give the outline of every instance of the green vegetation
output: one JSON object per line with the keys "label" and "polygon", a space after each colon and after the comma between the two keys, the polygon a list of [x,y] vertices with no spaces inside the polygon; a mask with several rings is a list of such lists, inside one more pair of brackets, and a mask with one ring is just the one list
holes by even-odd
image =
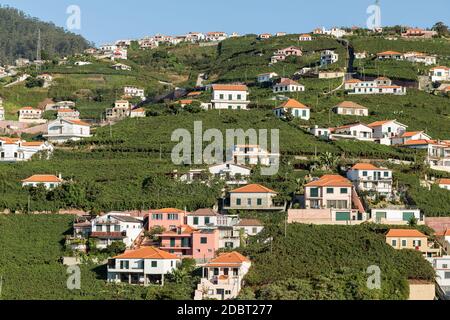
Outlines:
{"label": "green vegetation", "polygon": [[38,30],[41,30],[42,48],[42,59],[45,60],[81,52],[90,45],[83,37],[67,32],[62,28],[58,27],[51,23],[46,23],[30,17],[24,13],[16,9],[8,7],[0,7],[0,43],[2,43],[0,50],[0,64],[11,63],[19,57],[35,60],[37,51]]}
{"label": "green vegetation", "polygon": [[[267,228],[258,236],[259,242],[255,241],[242,251],[252,259],[253,266],[246,278],[246,287],[241,293],[242,298],[297,300],[358,300],[381,299],[390,300],[407,299],[409,294],[408,279],[434,280],[434,271],[429,263],[419,253],[412,251],[396,251],[385,243],[384,234],[388,228],[381,226],[358,226],[354,227],[338,226],[317,226],[293,224],[287,227],[287,234],[284,233],[284,226]],[[370,290],[367,286],[369,276],[373,274],[366,271],[372,266],[378,266],[381,271],[381,289]],[[273,241],[264,242],[260,240],[273,237]]]}
{"label": "green vegetation", "polygon": [[168,299],[181,300],[191,299],[193,291],[198,280],[193,274],[192,267],[185,263],[186,267],[176,274],[170,276],[165,287],[153,286],[147,288],[122,284],[109,284],[105,281],[106,277],[106,265],[98,265],[91,262],[81,265],[81,290],[67,290],[67,282],[71,274],[61,262],[61,257],[64,256],[63,244],[65,236],[71,232],[71,223],[74,219],[74,216],[41,215],[0,215],[0,242],[3,248],[0,252],[0,273],[3,277],[2,294],[1,299],[12,300],[40,300],[44,299],[53,300],[158,300]]}

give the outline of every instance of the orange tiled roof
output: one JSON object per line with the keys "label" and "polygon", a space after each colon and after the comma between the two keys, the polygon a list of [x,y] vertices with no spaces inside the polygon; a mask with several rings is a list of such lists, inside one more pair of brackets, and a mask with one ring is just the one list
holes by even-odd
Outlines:
{"label": "orange tiled roof", "polygon": [[433,70],[442,69],[445,70],[450,70],[450,68],[445,66],[436,66],[438,67],[434,67],[429,70]]}
{"label": "orange tiled roof", "polygon": [[90,126],[89,124],[80,120],[66,120],[69,122],[73,124],[84,126]]}
{"label": "orange tiled roof", "polygon": [[1,137],[0,136],[0,140],[2,140],[5,144],[9,144],[10,145],[15,144],[21,140],[18,138]]}
{"label": "orange tiled roof", "polygon": [[311,182],[306,185],[306,187],[322,187],[326,186],[345,187],[351,187],[352,183],[347,179],[339,175],[323,175],[319,180]]}
{"label": "orange tiled roof", "polygon": [[208,264],[206,264],[206,267],[225,266],[230,266],[239,265],[245,262],[250,262],[250,260],[241,254],[237,252],[231,252],[229,253],[224,253],[215,258],[210,260]]}
{"label": "orange tiled roof", "polygon": [[154,210],[150,210],[150,213],[184,213],[185,211],[174,208],[164,208],[162,209]]}
{"label": "orange tiled roof", "polygon": [[23,141],[22,146],[29,147],[37,147],[42,145],[46,142],[40,141],[36,141],[38,142],[24,142]]}
{"label": "orange tiled roof", "polygon": [[213,90],[233,91],[247,91],[248,89],[249,88],[245,85],[229,84],[216,84],[212,86]]}
{"label": "orange tiled roof", "polygon": [[420,134],[424,132],[422,131],[416,131],[414,132],[406,132],[401,135],[401,137],[412,137],[418,134]]}
{"label": "orange tiled roof", "polygon": [[421,139],[419,140],[410,140],[405,142],[404,145],[422,145],[437,144],[437,141],[435,140],[431,140]]}
{"label": "orange tiled roof", "polygon": [[290,85],[300,85],[299,83],[291,79],[287,78],[282,78],[280,82],[281,83],[276,84],[276,86],[280,86],[281,84],[281,86]]}
{"label": "orange tiled roof", "polygon": [[251,184],[246,186],[230,191],[230,193],[272,193],[276,194],[277,192],[270,189],[261,185],[257,184]]}
{"label": "orange tiled roof", "polygon": [[387,237],[406,237],[404,238],[413,237],[428,237],[416,229],[391,229],[386,236]]}
{"label": "orange tiled roof", "polygon": [[288,100],[278,107],[279,108],[289,108],[306,109],[310,109],[307,106],[294,99],[290,99]]}
{"label": "orange tiled roof", "polygon": [[189,97],[194,96],[198,96],[202,94],[202,92],[198,91],[194,92],[187,93],[189,94],[187,96]]}
{"label": "orange tiled roof", "polygon": [[363,82],[361,80],[357,79],[350,79],[344,82],[347,83],[358,83]]}
{"label": "orange tiled roof", "polygon": [[450,179],[440,179],[439,181],[438,179],[438,184],[443,185],[450,185]]}
{"label": "orange tiled roof", "polygon": [[68,108],[66,109],[60,109],[59,108],[58,113],[70,113],[75,112],[75,110]]}
{"label": "orange tiled roof", "polygon": [[377,55],[397,55],[401,54],[400,52],[392,51],[384,51],[386,52],[377,53]]}
{"label": "orange tiled roof", "polygon": [[143,108],[139,108],[131,110],[132,113],[141,112],[145,112],[145,109]]}
{"label": "orange tiled roof", "polygon": [[356,103],[351,101],[343,101],[336,106],[338,107],[351,108],[358,109],[367,109],[367,108]]}
{"label": "orange tiled roof", "polygon": [[393,121],[396,121],[394,120],[384,120],[382,121],[377,121],[372,123],[367,126],[371,127],[377,127]]}
{"label": "orange tiled roof", "polygon": [[352,170],[388,170],[386,169],[382,169],[377,167],[372,164],[360,163],[358,163],[352,167]]}
{"label": "orange tiled roof", "polygon": [[114,257],[114,259],[160,259],[165,260],[174,259],[179,260],[180,258],[179,257],[175,255],[156,248],[154,247],[142,247],[142,248],[135,250],[126,251],[124,254]]}
{"label": "orange tiled roof", "polygon": [[57,183],[62,182],[62,180],[56,176],[52,175],[34,175],[24,180],[21,181],[23,182],[28,183]]}

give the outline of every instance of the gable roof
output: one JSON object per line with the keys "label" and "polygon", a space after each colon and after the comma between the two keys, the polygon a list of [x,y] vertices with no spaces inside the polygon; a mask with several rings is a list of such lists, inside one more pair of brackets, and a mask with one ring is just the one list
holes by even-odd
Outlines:
{"label": "gable roof", "polygon": [[265,225],[259,220],[257,219],[241,219],[237,225],[238,226],[242,227],[246,227],[261,226],[261,227]]}
{"label": "gable roof", "polygon": [[114,259],[150,259],[169,260],[173,259],[180,260],[180,258],[179,257],[175,255],[156,248],[154,247],[142,247],[142,248],[135,250],[130,250],[125,252],[125,253],[118,256],[114,257]]}
{"label": "gable roof", "polygon": [[405,146],[412,145],[422,145],[437,144],[437,142],[436,140],[432,140],[420,139],[418,140],[410,140],[405,142],[404,144]]}
{"label": "gable roof", "polygon": [[323,187],[327,186],[340,187],[350,187],[353,185],[352,184],[348,179],[343,177],[339,175],[323,175],[319,180],[313,181],[307,184],[306,187]]}
{"label": "gable roof", "polygon": [[277,194],[277,192],[270,189],[261,185],[257,184],[251,184],[246,186],[230,191],[230,193],[270,193]]}
{"label": "gable roof", "polygon": [[361,125],[362,126],[364,126],[368,128],[368,129],[372,129],[372,128],[365,124],[360,122],[355,122],[357,123],[353,123],[341,126],[334,128],[335,130],[340,129],[344,129],[353,127]]}
{"label": "gable roof", "polygon": [[345,83],[359,83],[363,81],[359,79],[348,79],[350,80],[346,80]]}
{"label": "gable roof", "polygon": [[87,123],[80,120],[74,119],[73,121],[72,119],[68,120],[64,119],[63,121],[66,121],[72,124],[83,126],[89,126],[90,128],[90,124]]}
{"label": "gable roof", "polygon": [[424,134],[424,132],[422,131],[415,131],[411,132],[405,132],[400,136],[403,138],[408,137],[412,137],[419,134]]}
{"label": "gable roof", "polygon": [[385,169],[379,168],[372,164],[364,163],[357,163],[359,164],[355,164],[352,168],[352,170],[379,170],[384,171],[389,169]]}
{"label": "gable roof", "polygon": [[286,101],[278,107],[276,109],[284,108],[287,109],[311,109],[305,105],[294,99],[290,99]]}
{"label": "gable roof", "polygon": [[63,180],[58,177],[54,175],[34,175],[30,177],[21,181],[24,183],[59,183],[63,181]]}
{"label": "gable roof", "polygon": [[230,84],[214,84],[216,85],[212,85],[213,90],[234,91],[248,91],[248,87],[246,85]]}
{"label": "gable roof", "polygon": [[156,210],[151,210],[148,212],[153,213],[185,213],[185,211],[183,210],[178,209],[174,208],[165,208]]}
{"label": "gable roof", "polygon": [[365,107],[354,102],[350,101],[344,101],[335,106],[338,107],[350,108],[357,109],[363,109],[367,110],[369,109]]}
{"label": "gable roof", "polygon": [[381,126],[388,123],[394,122],[406,128],[407,128],[407,126],[401,123],[396,120],[384,120],[380,121],[377,121],[370,124],[368,126],[372,128],[375,127]]}
{"label": "gable roof", "polygon": [[192,213],[188,214],[188,216],[218,216],[219,214],[217,212],[210,208],[206,208],[202,209],[199,209],[195,211]]}
{"label": "gable roof", "polygon": [[413,237],[428,237],[416,229],[390,229],[386,236],[387,237],[406,237],[404,238]]}
{"label": "gable roof", "polygon": [[245,262],[250,262],[250,260],[239,253],[234,251],[234,252],[220,254],[219,256],[215,258],[210,260],[206,265],[206,267],[225,266],[235,266],[240,265]]}
{"label": "gable roof", "polygon": [[280,82],[277,84],[274,85],[276,86],[280,86],[291,85],[295,85],[300,86],[302,85],[297,82],[291,79],[287,78],[282,78]]}
{"label": "gable roof", "polygon": [[450,179],[439,179],[437,183],[441,185],[450,185]]}
{"label": "gable roof", "polygon": [[28,142],[24,141],[23,143],[22,141],[22,146],[27,147],[38,147],[43,145],[46,143],[43,141],[36,141]]}
{"label": "gable roof", "polygon": [[402,53],[395,51],[386,51],[382,52],[376,54],[378,55],[401,55]]}

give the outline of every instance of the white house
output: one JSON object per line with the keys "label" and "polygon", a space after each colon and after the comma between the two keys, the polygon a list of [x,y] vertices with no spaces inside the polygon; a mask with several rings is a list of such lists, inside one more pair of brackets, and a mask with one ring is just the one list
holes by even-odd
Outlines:
{"label": "white house", "polygon": [[239,230],[243,230],[244,234],[247,236],[255,236],[262,232],[264,228],[264,224],[259,220],[255,219],[240,219],[238,223],[236,224],[235,229]]}
{"label": "white house", "polygon": [[64,182],[61,176],[62,175],[57,176],[53,175],[34,175],[26,179],[22,180],[22,187],[36,187],[40,185],[42,185],[47,189],[52,189],[56,188],[62,184]]}
{"label": "white house", "polygon": [[303,34],[299,36],[299,41],[312,41],[312,36],[309,34]]}
{"label": "white house", "polygon": [[83,61],[77,61],[73,64],[76,66],[84,66],[93,64],[91,62]]}
{"label": "white house", "polygon": [[242,287],[242,283],[243,279],[248,272],[251,266],[250,260],[237,252],[232,252],[228,253],[221,253],[218,257],[213,259],[203,267],[202,278],[195,292],[194,300],[214,299],[219,300],[228,300],[236,298],[239,294]]}
{"label": "white house", "polygon": [[356,86],[363,81],[359,80],[360,79],[349,79],[344,82],[344,87],[346,91],[351,91],[355,90]]}
{"label": "white house", "polygon": [[177,256],[154,247],[142,247],[138,249],[127,251],[125,253],[108,260],[107,273],[108,282],[144,285],[146,286],[152,284],[164,285],[165,276],[175,271],[182,260]]}
{"label": "white house", "polygon": [[281,81],[273,86],[273,91],[274,93],[293,92],[304,92],[306,87],[293,80],[286,78],[282,78]]}
{"label": "white house", "polygon": [[115,241],[122,242],[129,248],[133,245],[134,242],[142,232],[143,224],[142,220],[131,216],[131,215],[119,212],[112,212],[96,218],[91,221],[91,231],[90,238],[96,239],[96,247],[100,249],[105,249]]}
{"label": "white house", "polygon": [[316,126],[313,127],[309,129],[309,132],[316,137],[324,139],[328,139],[329,138],[331,133],[331,129],[329,128],[323,128],[316,125]]}
{"label": "white house", "polygon": [[5,119],[5,112],[4,108],[0,106],[0,121],[6,120]]}
{"label": "white house", "polygon": [[450,179],[441,179],[437,181],[437,185],[441,188],[443,189],[450,190]]}
{"label": "white house", "polygon": [[383,94],[406,95],[406,87],[399,86],[393,85],[390,79],[384,77],[380,77],[373,81],[360,81],[356,83],[348,85],[353,85],[353,91],[349,92],[349,94]]}
{"label": "white house", "polygon": [[403,145],[407,142],[413,140],[431,140],[432,138],[423,131],[416,131],[414,132],[404,132],[397,136],[392,137],[391,142],[392,140],[392,145]]}
{"label": "white house", "polygon": [[445,66],[438,66],[431,69],[430,70],[430,75],[432,82],[441,82],[450,81],[450,68]]}
{"label": "white house", "polygon": [[255,165],[260,164],[264,166],[269,166],[273,164],[278,163],[280,157],[280,153],[271,153],[258,145],[235,145],[231,151],[231,155],[234,164],[243,165]]}
{"label": "white house", "polygon": [[434,65],[437,63],[437,57],[435,56],[429,55],[419,52],[408,52],[404,54],[404,59],[411,62],[416,63],[421,63],[427,65],[427,66]]}
{"label": "white house", "polygon": [[135,108],[130,111],[130,118],[145,118],[146,116],[146,110],[143,108]]}
{"label": "white house", "polygon": [[130,86],[126,86],[125,88],[124,86],[124,94],[125,96],[134,97],[139,97],[137,98],[145,99],[145,91],[146,90],[135,87]]}
{"label": "white house", "polygon": [[124,64],[118,63],[113,65],[112,64],[112,68],[116,70],[129,71],[133,70],[132,69],[131,67]]}
{"label": "white house", "polygon": [[433,258],[432,259],[432,265],[436,272],[436,281],[439,285],[441,287],[448,293],[450,285],[450,256],[445,256]]}
{"label": "white house", "polygon": [[403,60],[404,58],[403,54],[399,52],[395,51],[385,51],[383,52],[377,53],[377,59],[380,60]]}
{"label": "white house", "polygon": [[339,58],[339,55],[333,51],[331,50],[326,50],[321,52],[321,56],[320,60],[321,66],[324,66],[338,62]]}
{"label": "white house", "polygon": [[48,133],[43,136],[49,140],[49,141],[57,143],[64,143],[68,141],[78,141],[82,139],[91,137],[90,130],[90,125],[82,121],[73,119],[58,119],[53,121],[48,124]]}
{"label": "white house", "polygon": [[263,33],[262,35],[261,33],[258,37],[258,39],[262,40],[266,39],[270,39],[272,36],[271,34],[267,33]]}
{"label": "white house", "polygon": [[427,154],[427,162],[434,170],[450,172],[450,141],[425,140],[409,140],[402,146],[408,148],[421,150],[425,150]]}
{"label": "white house", "polygon": [[395,120],[385,120],[383,121],[377,121],[368,125],[369,127],[373,129],[373,137],[380,140],[380,143],[390,145],[391,141],[385,139],[391,139],[397,136],[402,136],[406,132],[407,126]]}
{"label": "white house", "polygon": [[223,32],[208,32],[206,35],[206,41],[213,42],[219,42],[227,39],[228,37],[227,33]]}
{"label": "white house", "polygon": [[365,51],[363,52],[356,52],[354,53],[355,57],[355,59],[365,59],[367,56],[367,52]]}
{"label": "white house", "polygon": [[57,113],[57,118],[60,119],[71,119],[76,120],[74,119],[79,119],[80,115],[79,111],[72,109],[59,109]]}
{"label": "white house", "polygon": [[212,209],[207,208],[205,209],[199,209],[192,213],[188,213],[186,216],[186,224],[191,227],[197,229],[206,229],[218,226],[218,220],[220,219],[221,215]]}
{"label": "white house", "polygon": [[353,184],[358,191],[365,192],[375,192],[380,195],[390,197],[392,193],[393,176],[392,171],[384,168],[379,168],[371,164],[359,163],[350,169],[347,173],[347,177]]}
{"label": "white house", "polygon": [[257,76],[257,80],[259,84],[260,83],[270,82],[273,78],[278,77],[278,74],[274,72],[269,72],[271,73],[266,73],[260,74]]}
{"label": "white house", "polygon": [[290,113],[293,117],[302,119],[303,120],[309,120],[311,112],[309,107],[306,106],[298,101],[294,99],[290,99],[288,100],[278,107],[274,109],[274,111],[275,115],[279,118],[285,118],[287,113]]}
{"label": "white house", "polygon": [[391,207],[387,208],[373,209],[371,211],[370,220],[373,222],[389,225],[407,225],[412,218],[416,218],[419,224],[423,224],[424,218],[421,213],[419,209],[411,209],[399,207]]}
{"label": "white house", "polygon": [[28,142],[24,140],[13,138],[4,137],[0,137],[0,162],[11,162],[26,161],[31,159],[33,155],[37,154],[39,152],[46,152],[50,154],[52,153],[54,149],[53,145],[52,145],[47,142],[40,141],[34,142]]}
{"label": "white house", "polygon": [[369,113],[368,108],[365,107],[358,104],[354,102],[348,101],[343,101],[334,107],[333,110],[336,113],[340,115],[353,116],[363,116],[367,117]]}
{"label": "white house", "polygon": [[24,107],[20,109],[19,110],[19,122],[34,123],[45,123],[45,120],[41,118],[43,114],[42,110],[33,108],[31,107]]}
{"label": "white house", "polygon": [[251,169],[244,166],[239,165],[231,163],[223,163],[225,164],[214,165],[209,167],[210,174],[227,182],[227,184],[247,184],[247,179],[251,174]]}
{"label": "white house", "polygon": [[373,136],[373,129],[368,126],[364,124],[360,123],[353,123],[355,124],[350,124],[338,127],[333,129],[329,139],[334,140],[352,140],[367,141],[371,142],[374,141]]}
{"label": "white house", "polygon": [[249,97],[248,86],[244,85],[220,84],[212,85],[212,98],[211,102],[214,110],[215,109],[242,110],[246,110],[250,102]]}

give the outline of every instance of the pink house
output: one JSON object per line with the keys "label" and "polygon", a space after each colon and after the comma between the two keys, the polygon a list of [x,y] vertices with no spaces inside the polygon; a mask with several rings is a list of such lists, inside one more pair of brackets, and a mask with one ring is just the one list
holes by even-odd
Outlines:
{"label": "pink house", "polygon": [[174,254],[181,257],[189,257],[201,261],[208,261],[213,258],[214,258],[219,247],[219,231],[216,229],[212,229],[198,230],[186,225],[182,225],[180,226],[165,232],[159,235],[161,242],[160,249],[167,252]]}
{"label": "pink house", "polygon": [[176,228],[177,226],[184,225],[187,213],[186,211],[181,210],[173,208],[164,208],[166,209],[152,210],[149,211],[148,220],[148,231],[154,227],[159,226],[165,228],[165,230],[170,230]]}

